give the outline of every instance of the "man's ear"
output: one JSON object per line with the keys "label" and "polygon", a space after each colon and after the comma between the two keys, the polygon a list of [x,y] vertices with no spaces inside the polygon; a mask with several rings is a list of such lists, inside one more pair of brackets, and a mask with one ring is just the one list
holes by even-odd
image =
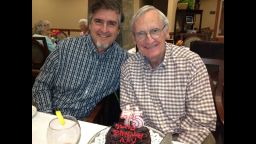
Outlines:
{"label": "man's ear", "polygon": [[166,39],[170,39],[169,28],[168,26],[164,31],[165,35],[165,39],[168,40]]}
{"label": "man's ear", "polygon": [[164,34],[166,35],[165,38],[166,40],[170,39],[170,36],[168,31]]}
{"label": "man's ear", "polygon": [[135,37],[133,33],[131,33],[131,36],[134,44],[136,45],[136,42]]}

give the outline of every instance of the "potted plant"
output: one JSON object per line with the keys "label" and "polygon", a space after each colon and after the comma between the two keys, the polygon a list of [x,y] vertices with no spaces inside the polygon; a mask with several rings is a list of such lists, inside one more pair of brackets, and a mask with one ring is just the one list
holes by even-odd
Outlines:
{"label": "potted plant", "polygon": [[[195,0],[180,0],[178,1],[178,5],[179,5],[179,3],[181,3],[184,4],[187,3],[188,7],[187,7],[188,9],[193,10],[194,9],[194,5],[195,5]],[[178,6],[178,7],[180,7]]]}

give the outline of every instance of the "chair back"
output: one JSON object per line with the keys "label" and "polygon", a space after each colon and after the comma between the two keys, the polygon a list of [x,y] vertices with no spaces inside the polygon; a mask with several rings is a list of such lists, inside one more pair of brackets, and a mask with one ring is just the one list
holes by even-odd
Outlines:
{"label": "chair back", "polygon": [[213,41],[208,41],[202,40],[200,41],[192,41],[190,44],[190,50],[198,54],[199,54],[200,57],[205,58],[219,59],[223,60],[224,58],[224,43],[217,42]]}
{"label": "chair back", "polygon": [[[45,37],[32,37],[32,68],[36,69],[40,69],[48,55],[49,55],[49,51],[47,45]],[[42,41],[43,45],[39,42],[37,41]]]}
{"label": "chair back", "polygon": [[211,87],[214,99],[215,106],[217,113],[218,118],[223,125],[224,125],[224,60],[216,59],[202,58],[203,61],[206,66],[207,70],[208,71],[211,85]]}

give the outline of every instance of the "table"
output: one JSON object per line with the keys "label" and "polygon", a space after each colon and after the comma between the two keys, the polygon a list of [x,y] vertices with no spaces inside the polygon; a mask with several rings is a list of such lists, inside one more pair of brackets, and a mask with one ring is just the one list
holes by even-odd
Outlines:
{"label": "table", "polygon": [[[51,119],[55,118],[56,116],[54,115],[41,112],[37,112],[35,116],[32,119],[32,144],[47,144],[47,131],[48,125]],[[79,143],[80,144],[87,144],[94,135],[101,130],[105,128],[106,128],[106,126],[100,125],[82,121],[79,121],[79,122],[81,129],[81,137]]]}
{"label": "table", "polygon": [[[41,112],[37,112],[35,116],[33,117],[32,118],[32,144],[47,144],[47,131],[48,125],[51,119],[55,118],[57,116],[50,114]],[[102,130],[105,128],[107,128],[107,126],[100,125],[92,123],[81,121],[79,121],[79,122],[81,129],[81,136],[80,140],[78,144],[87,144],[94,135],[101,130]],[[172,140],[173,144],[182,144],[182,143],[175,141],[173,141]]]}

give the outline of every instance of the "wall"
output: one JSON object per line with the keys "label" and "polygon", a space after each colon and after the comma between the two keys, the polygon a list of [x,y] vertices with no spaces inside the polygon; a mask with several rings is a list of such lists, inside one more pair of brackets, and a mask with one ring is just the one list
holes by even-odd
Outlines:
{"label": "wall", "polygon": [[[211,27],[209,28],[213,30],[214,28],[215,20],[216,12],[217,4],[217,0],[200,0],[200,9],[204,10],[203,11],[202,26],[202,28],[207,27]],[[215,11],[215,14],[210,14],[210,11]]]}
{"label": "wall", "polygon": [[[203,10],[202,26],[201,26],[202,28],[206,27],[210,27],[210,29],[214,30],[215,16],[216,14],[217,0],[200,0],[200,9]],[[178,0],[168,0],[167,17],[169,20],[169,32],[173,32],[174,30],[174,24],[176,12],[176,9]],[[140,1],[139,7],[140,7],[145,4],[146,4],[148,0],[140,0],[139,3]],[[136,12],[138,8],[138,2],[135,3],[136,0],[134,0],[134,7],[134,11]],[[215,14],[210,14],[210,11],[215,11]],[[198,23],[195,24],[198,28],[199,22],[199,21],[197,21]],[[153,0],[154,3],[158,2],[154,0]],[[199,20],[199,17],[195,18]],[[162,3],[161,1],[160,3]]]}
{"label": "wall", "polygon": [[164,14],[167,16],[168,4],[169,3],[168,0],[153,0],[153,5],[157,8]]}
{"label": "wall", "polygon": [[174,32],[175,17],[176,13],[177,5],[177,0],[169,0],[168,4],[167,17],[169,21],[169,32]]}
{"label": "wall", "polygon": [[[32,0],[32,27],[35,22],[41,19],[46,19],[52,22],[52,27],[61,28],[74,29],[78,29],[78,20],[81,18],[87,18],[88,12],[88,0]],[[141,7],[146,4],[146,0],[123,0],[123,7],[125,15],[125,21],[122,29],[124,32],[122,33],[123,45],[126,49],[128,49],[135,46],[132,39],[129,26],[130,24],[130,20],[133,14]],[[200,7],[203,11],[202,28],[207,27],[214,29],[215,17],[216,13],[214,14],[210,14],[210,11],[216,11],[217,4],[217,0],[200,0]],[[169,26],[169,32],[174,32],[174,24],[177,4],[177,0],[168,0],[167,18],[168,18],[170,23]]]}
{"label": "wall", "polygon": [[32,0],[32,28],[34,24],[34,23],[41,19],[46,19],[48,20],[53,24],[50,26],[60,28],[78,29],[78,23],[79,19],[83,18],[87,18],[87,14],[88,0]]}
{"label": "wall", "polygon": [[[133,40],[132,37],[131,31],[130,28],[130,24],[132,17],[134,13],[134,1],[132,0],[122,0],[122,5],[125,18],[123,23],[122,26],[122,33],[121,31],[122,37],[122,44],[123,48],[128,49],[132,48],[135,45]],[[136,1],[138,0],[134,0]]]}

